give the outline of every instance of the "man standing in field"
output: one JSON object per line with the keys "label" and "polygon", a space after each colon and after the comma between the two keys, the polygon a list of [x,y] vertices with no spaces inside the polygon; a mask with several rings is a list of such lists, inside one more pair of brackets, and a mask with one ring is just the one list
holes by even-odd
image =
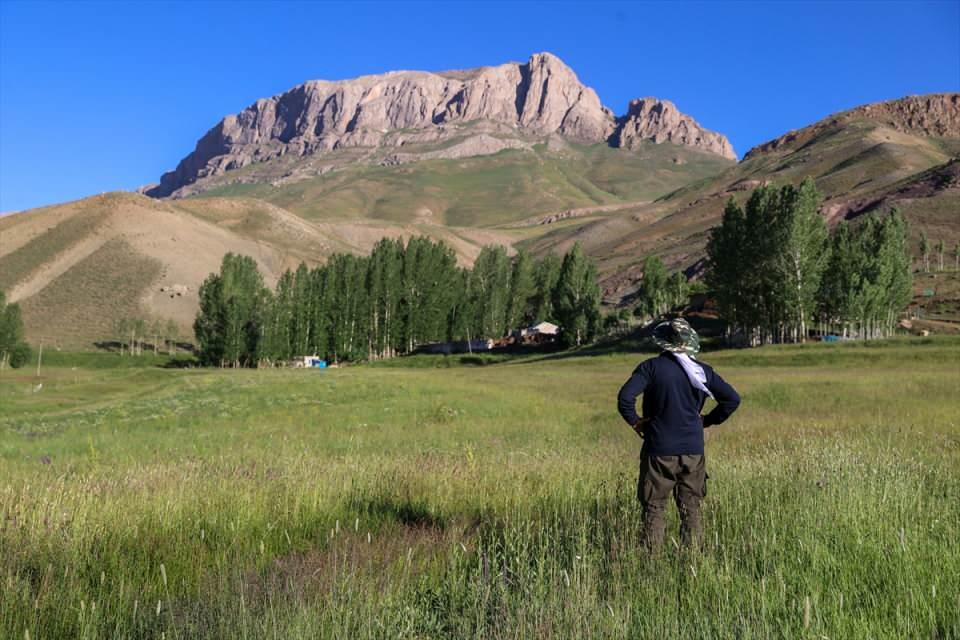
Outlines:
{"label": "man standing in field", "polygon": [[[652,337],[662,351],[661,355],[642,361],[618,393],[618,412],[643,440],[637,496],[643,507],[644,543],[651,551],[661,548],[664,539],[666,503],[672,492],[681,518],[681,539],[684,545],[699,545],[702,539],[700,504],[706,493],[706,475],[703,430],[723,422],[736,410],[740,402],[738,393],[710,367],[692,358],[699,350],[699,336],[683,318],[657,324]],[[716,399],[718,405],[704,417],[700,415],[707,396]],[[636,412],[636,397],[643,393],[642,418]]]}

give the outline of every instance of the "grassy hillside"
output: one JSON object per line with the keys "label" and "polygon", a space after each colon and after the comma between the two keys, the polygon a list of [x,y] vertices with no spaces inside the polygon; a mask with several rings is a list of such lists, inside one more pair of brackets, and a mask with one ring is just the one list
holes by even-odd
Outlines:
{"label": "grassy hillside", "polygon": [[[255,165],[212,180],[201,196],[163,202],[131,194],[109,194],[0,219],[0,287],[24,306],[28,338],[36,343],[42,337],[72,348],[89,348],[106,337],[118,312],[178,322],[183,336],[190,336],[199,285],[229,251],[255,256],[270,285],[283,270],[304,262],[315,265],[334,252],[367,253],[380,238],[427,235],[452,245],[462,265],[470,265],[484,244],[513,244],[542,234],[548,227],[529,222],[540,214],[553,214],[583,207],[602,218],[610,207],[655,197],[730,165],[728,160],[673,145],[647,145],[635,152],[622,152],[605,146],[549,148],[545,143],[526,150],[507,150],[493,155],[458,159],[435,159],[396,166],[379,166],[377,158],[362,160],[353,149],[325,156]],[[349,163],[323,175],[293,180],[279,178],[320,162]],[[90,266],[112,267],[101,260],[105,246],[125,248],[113,272],[94,277]],[[171,296],[160,289],[174,284],[186,287],[184,294]],[[438,146],[420,145],[403,152],[435,153]],[[123,277],[124,286],[118,286],[113,277]]]}
{"label": "grassy hillside", "polygon": [[28,336],[35,344],[41,339],[50,344],[68,348],[92,348],[91,342],[114,340],[117,336],[113,332],[113,321],[118,318],[148,318],[150,314],[141,301],[145,288],[156,282],[162,273],[162,263],[137,252],[130,244],[119,238],[108,241],[35,294],[21,302],[25,325],[29,328]]}
{"label": "grassy hillside", "polygon": [[761,183],[797,183],[807,176],[813,177],[825,197],[824,212],[832,223],[845,217],[854,218],[866,213],[882,213],[897,205],[909,221],[915,242],[922,230],[935,240],[942,237],[948,244],[960,239],[960,182],[956,162],[950,154],[958,152],[957,141],[930,138],[897,131],[872,120],[855,119],[814,126],[815,134],[796,133],[796,139],[767,151],[757,152],[714,177],[688,185],[653,202],[621,210],[614,215],[557,230],[527,243],[535,251],[562,250],[579,240],[591,255],[598,257],[608,290],[613,296],[629,293],[636,285],[644,256],[658,253],[673,268],[690,268],[702,258],[708,230],[719,222],[725,202],[731,197],[742,201]]}
{"label": "grassy hillside", "polygon": [[[959,342],[915,339],[881,344],[813,345],[711,353],[707,358],[741,393],[744,403],[730,421],[707,432],[709,493],[704,505],[706,545],[701,555],[680,553],[670,543],[660,558],[641,551],[636,487],[638,439],[615,414],[615,392],[642,355],[628,354],[438,370],[356,367],[326,371],[245,371],[88,368],[71,360],[37,378],[27,370],[0,373],[0,462],[4,470],[0,540],[0,637],[257,638],[660,638],[813,638],[960,637],[956,598],[960,590],[960,443]],[[670,537],[677,537],[677,519],[670,505]]]}
{"label": "grassy hillside", "polygon": [[491,156],[428,160],[397,166],[357,163],[320,176],[273,184],[267,179],[278,170],[273,166],[253,165],[209,180],[200,196],[249,196],[270,202],[313,221],[374,219],[400,223],[422,222],[467,227],[485,227],[523,220],[534,215],[576,208],[655,199],[686,184],[714,174],[732,164],[726,159],[675,145],[650,143],[633,152],[613,149],[605,145],[583,146],[569,145],[562,151],[549,150],[545,145],[535,145],[529,150],[505,150]]}
{"label": "grassy hillside", "polygon": [[[282,271],[302,263],[317,264],[334,252],[367,253],[380,238],[424,234],[446,241],[454,248],[461,263],[470,265],[485,243],[511,244],[523,236],[523,230],[490,230],[449,227],[426,223],[400,224],[371,220],[348,223],[313,223],[269,203],[249,198],[207,198],[163,202],[132,194],[115,193],[6,217],[0,220],[0,284],[10,300],[22,305],[28,341],[75,349],[90,349],[112,337],[114,319],[126,317],[178,322],[181,337],[192,341],[192,324],[198,305],[198,288],[205,277],[218,269],[223,254],[231,252],[254,256],[271,287]],[[178,285],[179,295],[165,290]]]}
{"label": "grassy hillside", "polygon": [[74,214],[61,220],[53,219],[49,221],[51,210],[41,211],[36,214],[38,226],[34,233],[20,238],[14,237],[16,224],[24,219],[11,216],[1,219],[4,224],[0,230],[5,236],[0,248],[9,247],[9,252],[5,251],[0,256],[0,290],[8,290],[23,280],[40,265],[44,265],[54,260],[57,255],[95,233],[108,214],[105,209],[94,206],[84,206]]}

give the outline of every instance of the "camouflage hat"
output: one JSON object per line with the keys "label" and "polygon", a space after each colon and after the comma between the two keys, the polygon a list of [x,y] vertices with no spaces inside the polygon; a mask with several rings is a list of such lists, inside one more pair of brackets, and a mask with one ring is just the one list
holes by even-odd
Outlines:
{"label": "camouflage hat", "polygon": [[659,323],[653,330],[652,339],[661,349],[676,353],[685,353],[689,355],[696,355],[700,349],[700,340],[697,333],[686,320],[679,318]]}

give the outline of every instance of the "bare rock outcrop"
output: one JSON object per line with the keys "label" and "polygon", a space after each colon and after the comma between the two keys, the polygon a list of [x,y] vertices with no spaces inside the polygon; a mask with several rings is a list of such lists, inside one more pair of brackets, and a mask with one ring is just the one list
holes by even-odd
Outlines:
{"label": "bare rock outcrop", "polygon": [[670,143],[693,147],[731,159],[736,159],[736,155],[732,146],[726,137],[721,134],[703,128],[693,118],[680,112],[672,102],[649,97],[631,101],[627,114],[620,119],[618,127],[612,138],[612,144],[624,148],[632,149],[642,140],[651,140],[657,143]]}
{"label": "bare rock outcrop", "polygon": [[273,98],[260,99],[238,114],[227,116],[199,140],[194,151],[183,159],[174,171],[163,174],[160,184],[149,189],[147,195],[161,197],[182,194],[197,180],[286,155],[304,156],[353,147],[401,146],[415,139],[444,141],[465,123],[483,121],[506,127],[518,134],[542,138],[556,136],[587,143],[610,141],[619,124],[622,138],[633,144],[644,136],[656,141],[690,145],[733,158],[733,151],[723,136],[704,130],[668,102],[658,102],[645,111],[633,109],[621,122],[601,103],[595,91],[581,83],[574,72],[555,55],[538,52],[524,64],[510,63],[492,67],[435,73],[412,71],[399,71],[341,81],[309,81]]}
{"label": "bare rock outcrop", "polygon": [[920,96],[909,96],[901,99],[864,105],[847,112],[846,116],[851,119],[861,117],[877,121],[897,131],[933,137],[960,138],[960,93],[945,93]]}
{"label": "bare rock outcrop", "polygon": [[485,133],[471,137],[444,149],[415,154],[401,153],[392,153],[387,155],[378,163],[382,166],[394,166],[423,160],[438,159],[455,159],[491,155],[507,149],[529,149],[530,145],[519,140],[511,138],[498,138]]}
{"label": "bare rock outcrop", "polygon": [[795,143],[799,145],[815,137],[830,127],[853,120],[872,120],[897,131],[925,136],[948,138],[960,138],[960,93],[943,93],[918,96],[909,96],[894,100],[863,105],[831,116],[802,129],[795,130],[753,148],[743,158],[748,159],[756,155],[777,150]]}

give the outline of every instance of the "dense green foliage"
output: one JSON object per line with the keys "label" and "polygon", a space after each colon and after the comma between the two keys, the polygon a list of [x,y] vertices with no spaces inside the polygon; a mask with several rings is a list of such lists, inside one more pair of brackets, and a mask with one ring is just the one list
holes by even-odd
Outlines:
{"label": "dense green foliage", "polygon": [[564,256],[553,297],[555,317],[563,328],[562,339],[567,346],[579,346],[590,340],[597,332],[600,322],[600,292],[597,283],[596,268],[584,254],[578,243]]}
{"label": "dense green foliage", "polygon": [[763,186],[754,191],[743,209],[731,198],[726,207],[720,226],[713,229],[707,246],[708,262],[707,280],[715,296],[721,315],[729,322],[730,332],[749,344],[802,341],[806,338],[812,322],[819,321],[822,329],[863,337],[880,337],[893,333],[898,313],[908,304],[911,287],[910,260],[906,245],[906,225],[896,212],[881,220],[872,217],[855,230],[842,223],[832,239],[819,211],[820,196],[812,179],[807,179],[797,188],[790,185],[779,188]]}
{"label": "dense green foliage", "polygon": [[827,273],[823,280],[818,295],[821,319],[831,330],[863,338],[885,337],[891,335],[896,325],[898,315],[911,300],[912,278],[906,242],[906,224],[895,210],[883,219],[871,218],[855,229],[842,222],[832,237]]}
{"label": "dense green foliage", "polygon": [[269,300],[269,290],[264,286],[262,277],[253,258],[228,253],[224,256],[219,274],[211,274],[202,284],[199,291],[200,309],[194,324],[194,332],[201,347],[200,354],[201,361],[206,364],[228,364],[234,367],[253,364],[257,361],[262,331],[263,319]]}
{"label": "dense green foliage", "polygon": [[281,276],[273,294],[267,291],[252,259],[226,255],[220,273],[209,276],[200,289],[201,307],[194,326],[204,364],[244,366],[282,362],[296,356],[319,355],[333,361],[355,361],[411,353],[421,345],[436,342],[498,338],[538,320],[554,319],[567,329],[561,334],[567,345],[580,345],[596,336],[600,325],[600,297],[595,268],[576,244],[561,261],[551,254],[538,262],[523,251],[511,258],[503,246],[484,246],[471,269],[458,268],[453,250],[447,244],[416,236],[405,244],[400,240],[382,239],[366,257],[335,253],[325,264],[312,270],[303,265]]}
{"label": "dense green foliage", "polygon": [[680,271],[675,272],[672,276],[668,274],[665,266],[658,256],[648,256],[644,262],[642,277],[635,314],[642,317],[655,318],[663,314],[672,308],[685,305],[689,299],[690,286],[685,274]]}
{"label": "dense green foliage", "polygon": [[[661,557],[651,559],[640,547],[636,478],[639,440],[614,411],[615,393],[641,354],[527,360],[483,367],[403,370],[362,366],[327,371],[129,368],[140,358],[103,357],[119,369],[44,368],[44,390],[33,394],[34,371],[7,371],[0,378],[0,580],[0,638],[224,638],[606,639],[611,638],[959,638],[960,510],[959,342],[955,339],[913,339],[836,345],[789,345],[709,353],[704,358],[742,393],[743,405],[730,421],[707,432],[708,495],[703,506],[707,543],[702,554],[685,555],[670,544]],[[678,531],[671,507],[670,533]]]}
{"label": "dense green foliage", "polygon": [[15,303],[7,304],[5,294],[0,290],[0,369],[8,365],[16,369],[26,363],[30,356],[30,349],[24,338],[24,328],[19,305]]}

